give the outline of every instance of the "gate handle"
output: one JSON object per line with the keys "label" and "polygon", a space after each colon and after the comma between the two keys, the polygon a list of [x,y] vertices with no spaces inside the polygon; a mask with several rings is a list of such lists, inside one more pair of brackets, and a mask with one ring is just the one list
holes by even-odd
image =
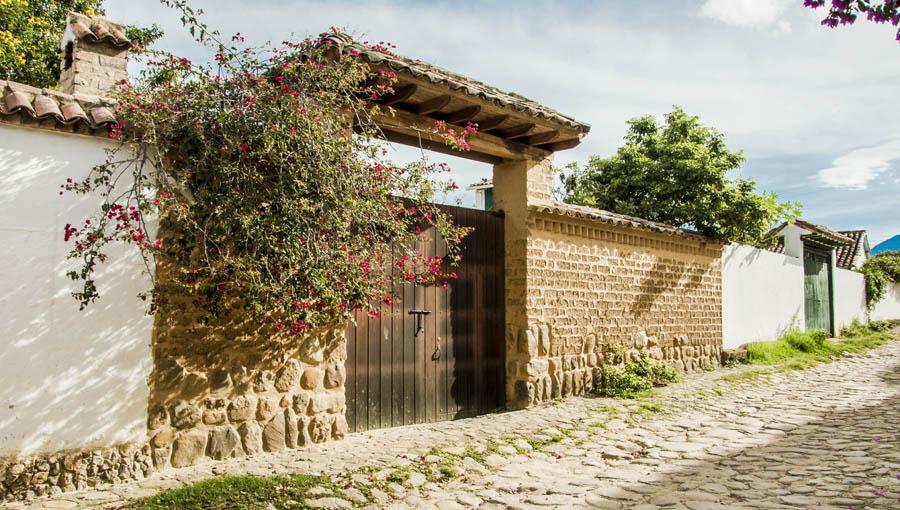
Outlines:
{"label": "gate handle", "polygon": [[[441,355],[441,351],[440,344],[437,344],[435,350],[432,355],[432,359],[433,361],[437,361],[440,357]],[[440,340],[440,339],[441,338],[437,339]]]}
{"label": "gate handle", "polygon": [[408,314],[411,315],[428,315],[432,312],[430,310],[420,309],[411,309],[413,310],[409,310]]}

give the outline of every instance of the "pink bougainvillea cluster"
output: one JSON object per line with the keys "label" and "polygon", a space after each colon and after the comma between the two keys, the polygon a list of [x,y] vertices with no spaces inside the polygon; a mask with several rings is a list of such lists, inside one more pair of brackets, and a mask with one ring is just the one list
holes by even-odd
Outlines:
{"label": "pink bougainvillea cluster", "polygon": [[[878,24],[884,24],[888,23],[897,28],[900,23],[900,0],[829,0],[803,0],[804,6],[815,9],[828,5],[828,11],[826,17],[821,21],[822,25],[833,28],[843,25],[850,25],[856,22],[859,16],[864,16],[866,20]],[[900,29],[897,29],[895,36],[896,41],[900,42]]]}
{"label": "pink bougainvillea cluster", "polygon": [[[324,37],[263,47],[246,47],[243,34],[226,39],[200,22],[198,13],[181,1],[172,1],[193,36],[209,50],[211,65],[197,64],[180,56],[148,51],[148,68],[137,82],[122,84],[117,94],[120,122],[110,127],[109,136],[122,144],[85,179],[68,179],[60,193],[96,194],[103,200],[100,210],[90,218],[65,225],[62,237],[73,246],[70,256],[82,264],[69,275],[84,285],[74,296],[85,306],[101,295],[93,279],[98,265],[108,260],[110,243],[126,244],[140,252],[151,275],[162,261],[168,269],[165,283],[156,278],[147,293],[154,309],[166,310],[168,289],[173,286],[205,312],[204,319],[240,312],[284,332],[303,333],[362,308],[375,315],[380,304],[397,300],[390,290],[403,283],[439,285],[453,280],[465,229],[452,224],[447,215],[431,202],[435,195],[456,188],[441,177],[448,166],[421,161],[401,166],[387,160],[374,119],[380,107],[372,99],[392,92],[397,76],[393,71],[372,67],[351,46],[342,47]],[[433,130],[452,147],[466,152],[477,127],[437,124]],[[446,256],[437,257],[424,255],[430,232],[438,232],[447,242]],[[393,45],[381,41],[370,46],[376,51],[389,52]]]}

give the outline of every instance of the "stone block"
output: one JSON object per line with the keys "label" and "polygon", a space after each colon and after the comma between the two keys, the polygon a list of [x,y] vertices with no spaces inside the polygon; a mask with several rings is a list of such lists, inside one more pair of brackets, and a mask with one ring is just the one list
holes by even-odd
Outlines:
{"label": "stone block", "polygon": [[303,339],[298,355],[303,362],[312,365],[321,365],[325,358],[324,346],[321,338],[317,335],[310,335]]}
{"label": "stone block", "polygon": [[151,406],[148,412],[148,429],[152,431],[160,428],[169,425],[169,415],[165,406],[161,404],[156,404]]}
{"label": "stone block", "polygon": [[539,336],[538,355],[545,356],[549,355],[551,347],[551,334],[549,325],[545,324],[540,324],[539,329]]}
{"label": "stone block", "polygon": [[292,408],[296,414],[301,415],[305,415],[309,411],[311,395],[305,392],[301,392],[293,396]]}
{"label": "stone block", "polygon": [[275,376],[270,370],[260,370],[255,373],[253,377],[253,388],[256,393],[264,393],[272,389],[274,385]]}
{"label": "stone block", "polygon": [[241,424],[238,429],[244,451],[248,456],[262,452],[262,429],[255,421],[248,421]]}
{"label": "stone block", "polygon": [[[153,465],[157,470],[162,470],[168,468],[170,465],[170,459],[172,450],[170,446],[158,448],[152,448],[151,456]],[[71,476],[71,471],[64,474]]]}
{"label": "stone block", "polygon": [[321,371],[316,368],[307,368],[303,373],[300,380],[301,387],[308,390],[315,390],[321,386],[323,377]]}
{"label": "stone block", "polygon": [[309,435],[312,442],[319,443],[327,441],[331,434],[332,430],[331,420],[328,414],[322,413],[314,416],[310,421],[308,429],[309,429]]}
{"label": "stone block", "polygon": [[191,428],[197,425],[201,419],[200,407],[184,400],[180,400],[175,403],[172,408],[172,423],[176,428],[183,429]]}
{"label": "stone block", "polygon": [[532,384],[527,381],[523,380],[517,380],[514,385],[515,395],[515,399],[520,402],[532,402],[534,399],[534,388]]}
{"label": "stone block", "polygon": [[302,368],[297,360],[289,360],[279,371],[276,377],[274,385],[277,390],[281,392],[287,392],[292,390],[299,384],[301,375],[303,373]]}
{"label": "stone block", "polygon": [[285,436],[286,428],[285,420],[283,414],[278,414],[269,421],[263,429],[262,436],[263,450],[269,452],[276,452],[286,449],[286,440]]}
{"label": "stone block", "polygon": [[324,379],[324,386],[329,389],[340,388],[344,386],[346,377],[345,372],[345,368],[343,363],[331,363],[326,369]]}
{"label": "stone block", "polygon": [[291,408],[287,408],[284,412],[285,426],[285,440],[287,448],[293,449],[299,447],[298,440],[299,430],[297,416]]}
{"label": "stone block", "polygon": [[228,417],[231,422],[238,423],[249,420],[253,417],[256,410],[257,404],[256,398],[249,396],[239,396],[232,401],[228,408]]}
{"label": "stone block", "polygon": [[214,429],[210,431],[209,442],[209,455],[212,459],[221,460],[233,457],[240,446],[240,437],[237,431],[231,426],[227,426]]}
{"label": "stone block", "polygon": [[347,420],[343,414],[336,414],[334,417],[333,427],[332,428],[332,437],[335,439],[342,439],[348,434],[349,430],[349,426]]}
{"label": "stone block", "polygon": [[281,414],[281,409],[277,399],[276,398],[270,397],[260,397],[258,400],[257,410],[256,415],[258,420],[265,422],[270,420],[277,414]]}
{"label": "stone block", "polygon": [[182,432],[174,442],[171,463],[173,467],[186,467],[194,464],[205,455],[208,438],[207,433],[201,430],[190,430]]}
{"label": "stone block", "polygon": [[175,430],[171,428],[167,427],[162,429],[158,433],[154,434],[150,441],[151,446],[155,448],[162,448],[166,447],[170,445],[174,442],[175,436]]}

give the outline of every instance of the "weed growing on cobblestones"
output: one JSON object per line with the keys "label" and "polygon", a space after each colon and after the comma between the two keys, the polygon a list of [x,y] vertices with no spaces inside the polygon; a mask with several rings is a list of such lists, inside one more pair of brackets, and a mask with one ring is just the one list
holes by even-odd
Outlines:
{"label": "weed growing on cobblestones", "polygon": [[269,502],[279,508],[308,508],[302,502],[308,497],[311,489],[318,486],[334,493],[338,490],[327,476],[297,475],[290,477],[272,477],[236,476],[215,478],[177,489],[167,490],[153,496],[133,502],[128,507],[133,510],[223,509],[231,508],[264,508]]}
{"label": "weed growing on cobblestones", "polygon": [[678,380],[678,375],[674,368],[655,361],[644,353],[636,360],[627,362],[623,367],[605,367],[598,385],[593,389],[602,396],[624,398],[636,398],[647,395],[653,387],[662,386]]}
{"label": "weed growing on cobblestones", "polygon": [[756,381],[763,377],[769,377],[772,373],[771,369],[757,368],[752,369],[737,373],[726,375],[722,377],[723,381],[734,384],[746,382]]}

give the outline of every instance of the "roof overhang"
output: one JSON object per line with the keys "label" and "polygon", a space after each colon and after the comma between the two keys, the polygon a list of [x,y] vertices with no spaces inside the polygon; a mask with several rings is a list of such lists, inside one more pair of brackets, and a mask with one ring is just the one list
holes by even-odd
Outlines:
{"label": "roof overhang", "polygon": [[[373,101],[387,108],[375,120],[382,130],[386,139],[399,143],[418,146],[439,152],[448,152],[461,157],[492,163],[508,160],[543,158],[554,152],[576,147],[590,130],[590,126],[517,94],[504,91],[477,81],[428,64],[364,45],[343,34],[326,35],[321,42],[335,44],[343,53],[352,51],[374,68],[392,72],[398,76],[392,92]],[[445,146],[441,136],[431,132],[436,120],[464,128],[470,122],[478,125],[478,134],[470,139],[471,150],[466,152],[452,151]]]}
{"label": "roof overhang", "polygon": [[814,247],[831,250],[832,249],[847,245],[846,241],[837,240],[831,237],[815,233],[809,233],[811,234],[801,235],[801,241]]}

